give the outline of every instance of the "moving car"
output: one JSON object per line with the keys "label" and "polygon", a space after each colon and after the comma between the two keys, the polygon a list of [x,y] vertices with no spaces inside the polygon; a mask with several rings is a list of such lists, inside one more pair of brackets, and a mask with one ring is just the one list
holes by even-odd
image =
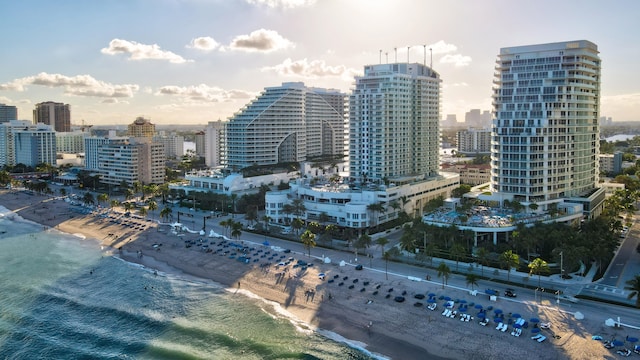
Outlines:
{"label": "moving car", "polygon": [[513,289],[508,288],[508,289],[505,290],[504,295],[508,297],[513,297],[514,299],[517,295]]}

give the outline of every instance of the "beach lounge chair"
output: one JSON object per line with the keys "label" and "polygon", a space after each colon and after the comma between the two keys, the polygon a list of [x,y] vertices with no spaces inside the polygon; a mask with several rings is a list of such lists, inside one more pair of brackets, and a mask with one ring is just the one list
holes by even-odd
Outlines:
{"label": "beach lounge chair", "polygon": [[506,332],[509,326],[508,325],[503,323],[504,324],[501,330],[502,332]]}
{"label": "beach lounge chair", "polygon": [[498,323],[498,324],[495,329],[501,331],[503,324],[504,323]]}
{"label": "beach lounge chair", "polygon": [[539,342],[540,343],[546,340],[546,336],[542,336],[536,340]]}
{"label": "beach lounge chair", "polygon": [[531,337],[532,340],[537,340],[542,337],[544,336],[540,334],[536,334],[536,335]]}

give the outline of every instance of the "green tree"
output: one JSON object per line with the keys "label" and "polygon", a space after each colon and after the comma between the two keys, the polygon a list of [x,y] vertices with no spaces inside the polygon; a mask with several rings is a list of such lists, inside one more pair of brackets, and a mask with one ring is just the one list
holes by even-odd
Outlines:
{"label": "green tree", "polygon": [[300,230],[304,226],[304,222],[299,218],[296,218],[292,221],[291,226],[294,231],[296,235],[298,235]]}
{"label": "green tree", "polygon": [[385,272],[386,280],[388,280],[388,263],[392,258],[391,252],[387,251],[383,253],[382,258],[384,259],[385,263]]}
{"label": "green tree", "polygon": [[164,219],[165,221],[169,221],[168,220],[172,212],[171,208],[167,207],[164,207],[160,212],[160,217]]}
{"label": "green tree", "polygon": [[105,204],[108,203],[109,199],[108,195],[106,193],[102,193],[97,196],[97,198],[98,204],[105,203]]}
{"label": "green tree", "polygon": [[446,284],[451,273],[451,271],[449,267],[443,262],[441,262],[438,267],[437,270],[437,276],[442,278],[442,286],[444,290],[445,284]]}
{"label": "green tree", "polygon": [[471,285],[472,291],[474,290],[474,286],[478,286],[478,277],[477,275],[472,273],[468,273],[466,276],[466,283],[467,285]]}
{"label": "green tree", "polygon": [[385,247],[389,242],[389,240],[385,237],[380,237],[374,242],[380,247],[381,251],[381,257],[385,252]]}
{"label": "green tree", "polygon": [[541,286],[540,284],[541,282],[541,276],[540,278],[541,273],[548,273],[549,271],[548,263],[542,259],[541,258],[537,258],[528,264],[528,268],[530,269],[529,275],[538,275],[538,288],[542,287]]}
{"label": "green tree", "polygon": [[311,248],[312,248],[316,246],[316,240],[315,242],[316,235],[312,232],[310,230],[306,230],[301,236],[301,240],[304,246],[304,248],[308,251],[308,255],[310,258],[310,254]]}
{"label": "green tree", "polygon": [[507,250],[500,255],[500,263],[503,267],[507,269],[508,273],[508,282],[510,279],[510,272],[512,268],[517,268],[519,265],[519,256],[511,250]]}
{"label": "green tree", "polygon": [[427,257],[430,262],[430,266],[433,266],[433,258],[438,249],[437,244],[431,242],[427,244],[427,245],[424,252],[425,256]]}
{"label": "green tree", "polygon": [[239,239],[242,233],[242,223],[238,222],[233,222],[232,220],[231,229],[231,237],[236,239],[237,240]]}
{"label": "green tree", "polygon": [[481,247],[477,249],[476,254],[476,255],[481,266],[481,274],[484,278],[484,266],[488,264],[488,260],[489,252],[486,248],[482,247]]}
{"label": "green tree", "polygon": [[[414,235],[410,232],[404,230],[403,234],[400,239],[400,247],[404,250],[408,252],[415,253],[416,245],[415,239]],[[404,226],[407,227],[409,226]]]}
{"label": "green tree", "polygon": [[139,209],[139,213],[143,218],[147,218],[146,217],[148,213],[148,211],[146,207],[142,207]]}
{"label": "green tree", "polygon": [[[147,203],[148,209],[151,213],[152,212],[158,209],[158,206],[156,201],[154,200],[149,200]],[[152,219],[153,217],[153,212],[152,214]]]}
{"label": "green tree", "polygon": [[460,258],[461,259],[466,255],[466,251],[464,247],[462,245],[458,244],[454,244],[451,248],[449,252],[450,252],[450,256],[456,261],[456,270],[457,272],[459,270],[458,266]]}
{"label": "green tree", "polygon": [[624,290],[629,290],[630,292],[628,296],[628,299],[633,299],[635,296],[636,300],[636,304],[635,304],[637,308],[640,308],[640,275],[636,274],[633,279],[626,281],[627,286],[625,286]]}
{"label": "green tree", "polygon": [[83,203],[86,205],[91,205],[95,203],[94,198],[94,197],[90,192],[86,192],[83,197]]}

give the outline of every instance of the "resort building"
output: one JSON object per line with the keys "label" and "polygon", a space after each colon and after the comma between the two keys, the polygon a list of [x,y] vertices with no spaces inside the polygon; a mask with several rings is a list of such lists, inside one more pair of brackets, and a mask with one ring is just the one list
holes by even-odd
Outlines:
{"label": "resort building", "polygon": [[439,130],[441,81],[439,75],[429,67],[416,63],[395,63],[364,66],[364,76],[356,77],[356,83],[349,100],[349,145],[350,177],[357,182],[366,183],[371,179],[376,180],[386,179],[395,183],[404,183],[437,175],[439,167],[440,134]]}
{"label": "resort building", "polygon": [[[598,157],[599,153],[600,63],[597,46],[589,41],[575,41],[502,48],[496,63],[493,100],[495,118],[493,122],[491,162],[492,166],[491,190],[498,194],[494,199],[517,201],[525,205],[535,203],[545,211],[549,205],[570,199],[588,198],[598,191],[599,169]],[[602,204],[590,203],[584,214],[590,213]]]}
{"label": "resort building", "polygon": [[0,103],[0,124],[2,123],[6,123],[12,120],[17,120],[17,107],[3,104]]}
{"label": "resort building", "polygon": [[267,215],[277,224],[288,224],[293,216],[283,211],[285,205],[300,199],[306,209],[300,218],[306,221],[317,221],[325,219],[342,227],[353,228],[360,232],[368,228],[397,218],[402,210],[413,216],[421,216],[426,202],[439,197],[448,198],[453,190],[459,186],[459,174],[439,172],[439,157],[440,79],[438,74],[429,67],[415,63],[395,63],[365,66],[364,76],[356,77],[355,87],[349,98],[349,176],[340,176],[339,169],[332,163],[319,169],[307,169],[303,164],[302,177],[291,183],[290,190],[268,192],[265,197]]}
{"label": "resort building", "polygon": [[35,167],[43,163],[56,166],[56,133],[51,126],[40,123],[21,129],[16,129],[13,133],[13,137],[15,156],[15,163]]}
{"label": "resort building", "polygon": [[[135,182],[146,184],[161,184],[164,182],[165,170],[165,164],[164,145],[152,142],[150,138],[101,138],[92,138],[89,142],[97,148],[97,168],[92,168],[101,175],[101,182],[113,185],[118,185],[124,181],[130,186]],[[87,157],[87,163],[91,162]]]}
{"label": "resort building", "polygon": [[71,131],[70,108],[69,104],[58,103],[49,101],[36,104],[35,108],[33,111],[33,120],[34,124],[41,123],[52,126],[56,132],[66,132]]}
{"label": "resort building", "polygon": [[[209,122],[205,129],[204,136],[204,142],[203,151],[205,159],[205,164],[210,168],[214,168],[222,165],[222,159],[224,152],[225,137],[224,129],[226,124],[219,120],[215,121]],[[198,143],[196,140],[196,153],[198,153]]]}
{"label": "resort building", "polygon": [[450,164],[442,164],[441,168],[444,171],[456,173],[460,175],[460,183],[474,186],[491,182],[490,181],[491,175],[491,166],[488,164],[472,164],[458,163]]}
{"label": "resort building", "polygon": [[254,165],[273,165],[278,163],[297,162],[305,161],[313,157],[345,155],[345,128],[346,124],[345,101],[346,95],[337,90],[306,87],[302,82],[290,82],[277,87],[268,87],[257,97],[232,117],[226,125],[225,150],[223,163],[226,167],[237,170]]}
{"label": "resort building", "polygon": [[151,123],[149,119],[146,119],[142,117],[137,117],[134,122],[128,125],[127,136],[131,137],[142,138],[142,137],[151,138],[155,135],[155,125]]}
{"label": "resort building", "polygon": [[271,186],[276,186],[281,183],[287,183],[300,175],[297,171],[291,172],[283,172],[259,176],[245,177],[241,173],[224,174],[219,170],[203,170],[193,171],[185,174],[185,179],[189,184],[169,184],[170,189],[180,190],[184,191],[187,196],[191,192],[210,192],[228,195],[235,194],[240,195],[258,193],[262,185]]}
{"label": "resort building", "polygon": [[195,147],[195,152],[196,156],[201,157],[205,157],[205,146],[206,132],[204,131],[199,131],[197,132],[196,132],[194,137]]}
{"label": "resort building", "polygon": [[471,129],[459,131],[456,134],[458,152],[465,154],[490,154],[491,150],[491,138],[492,132],[490,128],[484,129]]}

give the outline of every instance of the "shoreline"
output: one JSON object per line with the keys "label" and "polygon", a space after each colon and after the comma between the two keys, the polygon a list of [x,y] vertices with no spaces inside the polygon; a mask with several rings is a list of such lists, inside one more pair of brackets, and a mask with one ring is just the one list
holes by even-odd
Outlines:
{"label": "shoreline", "polygon": [[[373,356],[394,359],[491,359],[497,354],[509,357],[536,353],[539,359],[564,359],[601,358],[612,354],[599,343],[585,335],[585,327],[592,328],[591,332],[604,335],[603,322],[587,321],[577,324],[569,315],[548,309],[502,301],[498,304],[491,304],[485,299],[476,299],[486,305],[499,305],[505,313],[520,312],[524,317],[536,315],[543,321],[551,321],[562,338],[540,344],[526,337],[518,338],[497,331],[490,326],[482,327],[473,321],[467,323],[441,316],[442,302],[438,301],[438,308],[432,312],[422,307],[413,306],[413,294],[430,292],[468,300],[477,300],[464,291],[449,289],[444,290],[435,282],[418,282],[403,278],[391,277],[387,280],[384,273],[372,271],[356,271],[352,268],[316,262],[304,272],[291,276],[296,270],[288,266],[288,275],[271,265],[267,267],[258,266],[266,260],[245,264],[229,257],[185,247],[184,240],[201,238],[197,233],[179,237],[159,229],[157,223],[146,222],[144,231],[133,231],[94,215],[74,212],[70,204],[42,196],[0,190],[0,204],[26,220],[70,234],[78,233],[97,241],[122,260],[182,278],[192,278],[196,281],[212,281],[229,291],[233,289],[246,291],[268,303],[276,303],[293,318],[323,336],[369,353]],[[394,288],[393,295],[406,290],[406,303],[395,303],[393,297],[385,298],[388,288]],[[339,278],[333,283],[317,278],[319,272],[327,273],[327,279]],[[305,254],[285,254],[299,259],[309,260]],[[380,287],[379,294],[372,292],[374,284]],[[265,250],[269,249],[261,245],[251,245]],[[359,284],[351,281],[357,278],[361,279]],[[337,281],[344,282],[345,286],[338,286]],[[364,282],[373,284],[365,289]],[[219,239],[208,239],[220,244]],[[577,334],[577,325],[582,336]]]}

